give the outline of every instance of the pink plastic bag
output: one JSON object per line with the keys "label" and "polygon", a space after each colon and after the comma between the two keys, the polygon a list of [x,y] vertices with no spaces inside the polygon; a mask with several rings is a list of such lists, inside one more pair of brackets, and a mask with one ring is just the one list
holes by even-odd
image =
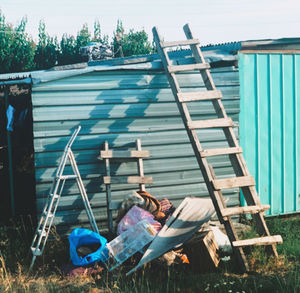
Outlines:
{"label": "pink plastic bag", "polygon": [[161,228],[162,227],[160,223],[154,220],[154,216],[149,212],[143,209],[136,206],[133,206],[120,221],[117,228],[117,234],[119,235],[124,232],[132,226],[136,224],[142,220],[147,218],[148,221],[158,233]]}

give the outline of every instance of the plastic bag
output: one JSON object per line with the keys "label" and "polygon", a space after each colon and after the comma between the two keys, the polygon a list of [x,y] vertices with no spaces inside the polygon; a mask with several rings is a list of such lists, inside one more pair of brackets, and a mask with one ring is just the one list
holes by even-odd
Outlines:
{"label": "plastic bag", "polygon": [[[98,261],[105,261],[105,257],[102,253],[107,243],[107,239],[97,233],[87,229],[75,228],[72,232],[69,237],[70,251],[70,257],[73,264],[77,266],[85,266],[94,263]],[[89,245],[99,245],[99,248],[95,251],[86,255],[83,257],[78,255],[77,249],[83,246],[87,246]]]}
{"label": "plastic bag", "polygon": [[147,218],[148,221],[157,232],[162,228],[161,224],[157,221],[154,220],[154,216],[149,212],[139,207],[135,206],[133,206],[122,219],[119,223],[117,229],[117,234],[119,235],[127,230],[142,220]]}

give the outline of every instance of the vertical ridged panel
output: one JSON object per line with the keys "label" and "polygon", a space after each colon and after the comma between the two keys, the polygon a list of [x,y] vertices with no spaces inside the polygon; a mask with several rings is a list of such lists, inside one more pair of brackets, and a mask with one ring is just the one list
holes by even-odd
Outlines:
{"label": "vertical ridged panel", "polygon": [[255,175],[258,190],[262,203],[271,205],[269,215],[285,214],[299,211],[299,119],[297,115],[299,111],[299,94],[298,90],[300,81],[298,69],[299,65],[299,54],[270,53],[241,53],[239,61],[241,88],[240,134],[241,144],[244,150],[245,158],[251,173]]}

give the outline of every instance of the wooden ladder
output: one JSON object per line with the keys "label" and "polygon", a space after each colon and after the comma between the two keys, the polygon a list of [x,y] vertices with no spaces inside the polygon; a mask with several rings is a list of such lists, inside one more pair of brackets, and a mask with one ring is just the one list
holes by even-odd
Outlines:
{"label": "wooden ladder", "polygon": [[[156,27],[152,29],[158,53],[161,57],[162,63],[184,124],[206,184],[210,196],[213,202],[220,222],[224,224],[228,236],[231,242],[238,265],[241,271],[245,271],[249,270],[243,247],[255,245],[266,245],[267,252],[272,254],[276,257],[278,256],[276,248],[276,243],[282,243],[282,239],[280,235],[270,236],[268,228],[264,219],[264,211],[270,208],[268,205],[261,205],[255,186],[255,179],[250,175],[242,154],[242,149],[239,145],[233,130],[234,124],[231,118],[227,115],[221,100],[222,94],[215,86],[209,70],[210,66],[205,61],[199,46],[199,40],[194,38],[188,24],[183,27],[187,40],[171,42],[166,42],[161,39]],[[242,214],[253,214],[253,218],[256,225],[257,232],[261,237],[252,239],[240,240],[239,241],[232,222],[231,216]],[[223,130],[229,147],[225,148],[207,149],[203,149],[200,143],[196,130],[210,128],[219,128]],[[178,81],[176,77],[176,73],[184,71],[199,70],[207,91],[186,92],[182,92]],[[208,164],[207,157],[219,155],[228,155],[236,176],[235,178],[221,179],[217,179],[214,173],[212,166]],[[217,119],[209,119],[196,121],[192,120],[186,103],[197,101],[211,101],[215,110]],[[195,62],[194,64],[176,65],[170,61],[167,48],[180,46],[190,46]],[[248,206],[242,207],[227,208],[222,193],[223,189],[237,188],[241,188]]]}
{"label": "wooden ladder", "polygon": [[[100,151],[100,158],[105,160],[106,176],[103,176],[103,181],[106,187],[107,210],[108,220],[108,228],[110,235],[113,231],[113,222],[112,211],[118,209],[120,202],[115,205],[112,203],[111,188],[111,184],[139,184],[140,190],[145,191],[145,184],[152,184],[152,177],[145,177],[144,175],[143,158],[149,158],[150,155],[148,150],[142,150],[141,144],[141,140],[137,138],[136,143],[136,150],[128,150],[130,151],[123,150],[116,151],[114,150],[110,150],[107,140],[104,144],[104,150]],[[138,176],[111,176],[110,165],[110,160],[136,160],[137,166]]]}

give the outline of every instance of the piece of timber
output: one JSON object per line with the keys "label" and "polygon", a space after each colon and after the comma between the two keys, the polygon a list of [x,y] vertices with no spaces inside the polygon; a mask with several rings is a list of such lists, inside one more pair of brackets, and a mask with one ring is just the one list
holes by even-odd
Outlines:
{"label": "piece of timber", "polygon": [[163,42],[165,41],[161,42],[160,43],[161,47],[164,48],[170,47],[185,46],[201,44],[200,43],[198,39],[193,39],[187,40],[187,39],[185,40],[177,41]]}
{"label": "piece of timber", "polygon": [[213,128],[232,127],[234,126],[234,124],[231,118],[221,118],[217,119],[208,119],[204,120],[188,121],[188,125],[189,129],[193,130],[194,129],[200,129]]}
{"label": "piece of timber", "polygon": [[149,151],[145,150],[140,150],[122,151],[115,151],[109,150],[105,151],[105,150],[100,152],[100,156],[102,159],[115,158],[113,159],[130,158],[147,158],[150,156]]}
{"label": "piece of timber", "polygon": [[253,176],[240,176],[242,177],[237,177],[222,179],[217,179],[212,181],[215,190],[228,189],[232,188],[250,186],[254,186],[255,184],[255,180]]}
{"label": "piece of timber", "polygon": [[148,184],[152,183],[152,177],[131,176],[104,176],[103,178],[104,184],[122,184],[126,183],[131,184]]}
{"label": "piece of timber", "polygon": [[231,216],[235,215],[248,214],[253,214],[261,212],[263,212],[270,209],[270,205],[262,205],[260,206],[250,206],[240,207],[236,207],[221,209],[221,213],[223,217]]}
{"label": "piece of timber", "polygon": [[205,91],[187,92],[182,92],[178,93],[178,97],[180,102],[188,102],[201,101],[217,99],[222,98],[222,94],[221,91],[217,90],[208,90],[210,91]]}
{"label": "piece of timber", "polygon": [[210,68],[210,65],[207,63],[195,63],[197,64],[180,65],[169,65],[168,68],[169,73],[173,73],[178,72],[185,71],[202,70]]}
{"label": "piece of timber", "polygon": [[210,149],[202,150],[200,153],[202,158],[207,157],[220,155],[235,154],[242,153],[242,151],[243,151],[241,147],[232,147],[230,148],[224,148]]}
{"label": "piece of timber", "polygon": [[237,247],[254,246],[266,245],[277,244],[282,244],[283,242],[282,237],[279,235],[275,235],[273,236],[269,236],[256,238],[243,240],[233,241],[232,244],[233,247]]}

